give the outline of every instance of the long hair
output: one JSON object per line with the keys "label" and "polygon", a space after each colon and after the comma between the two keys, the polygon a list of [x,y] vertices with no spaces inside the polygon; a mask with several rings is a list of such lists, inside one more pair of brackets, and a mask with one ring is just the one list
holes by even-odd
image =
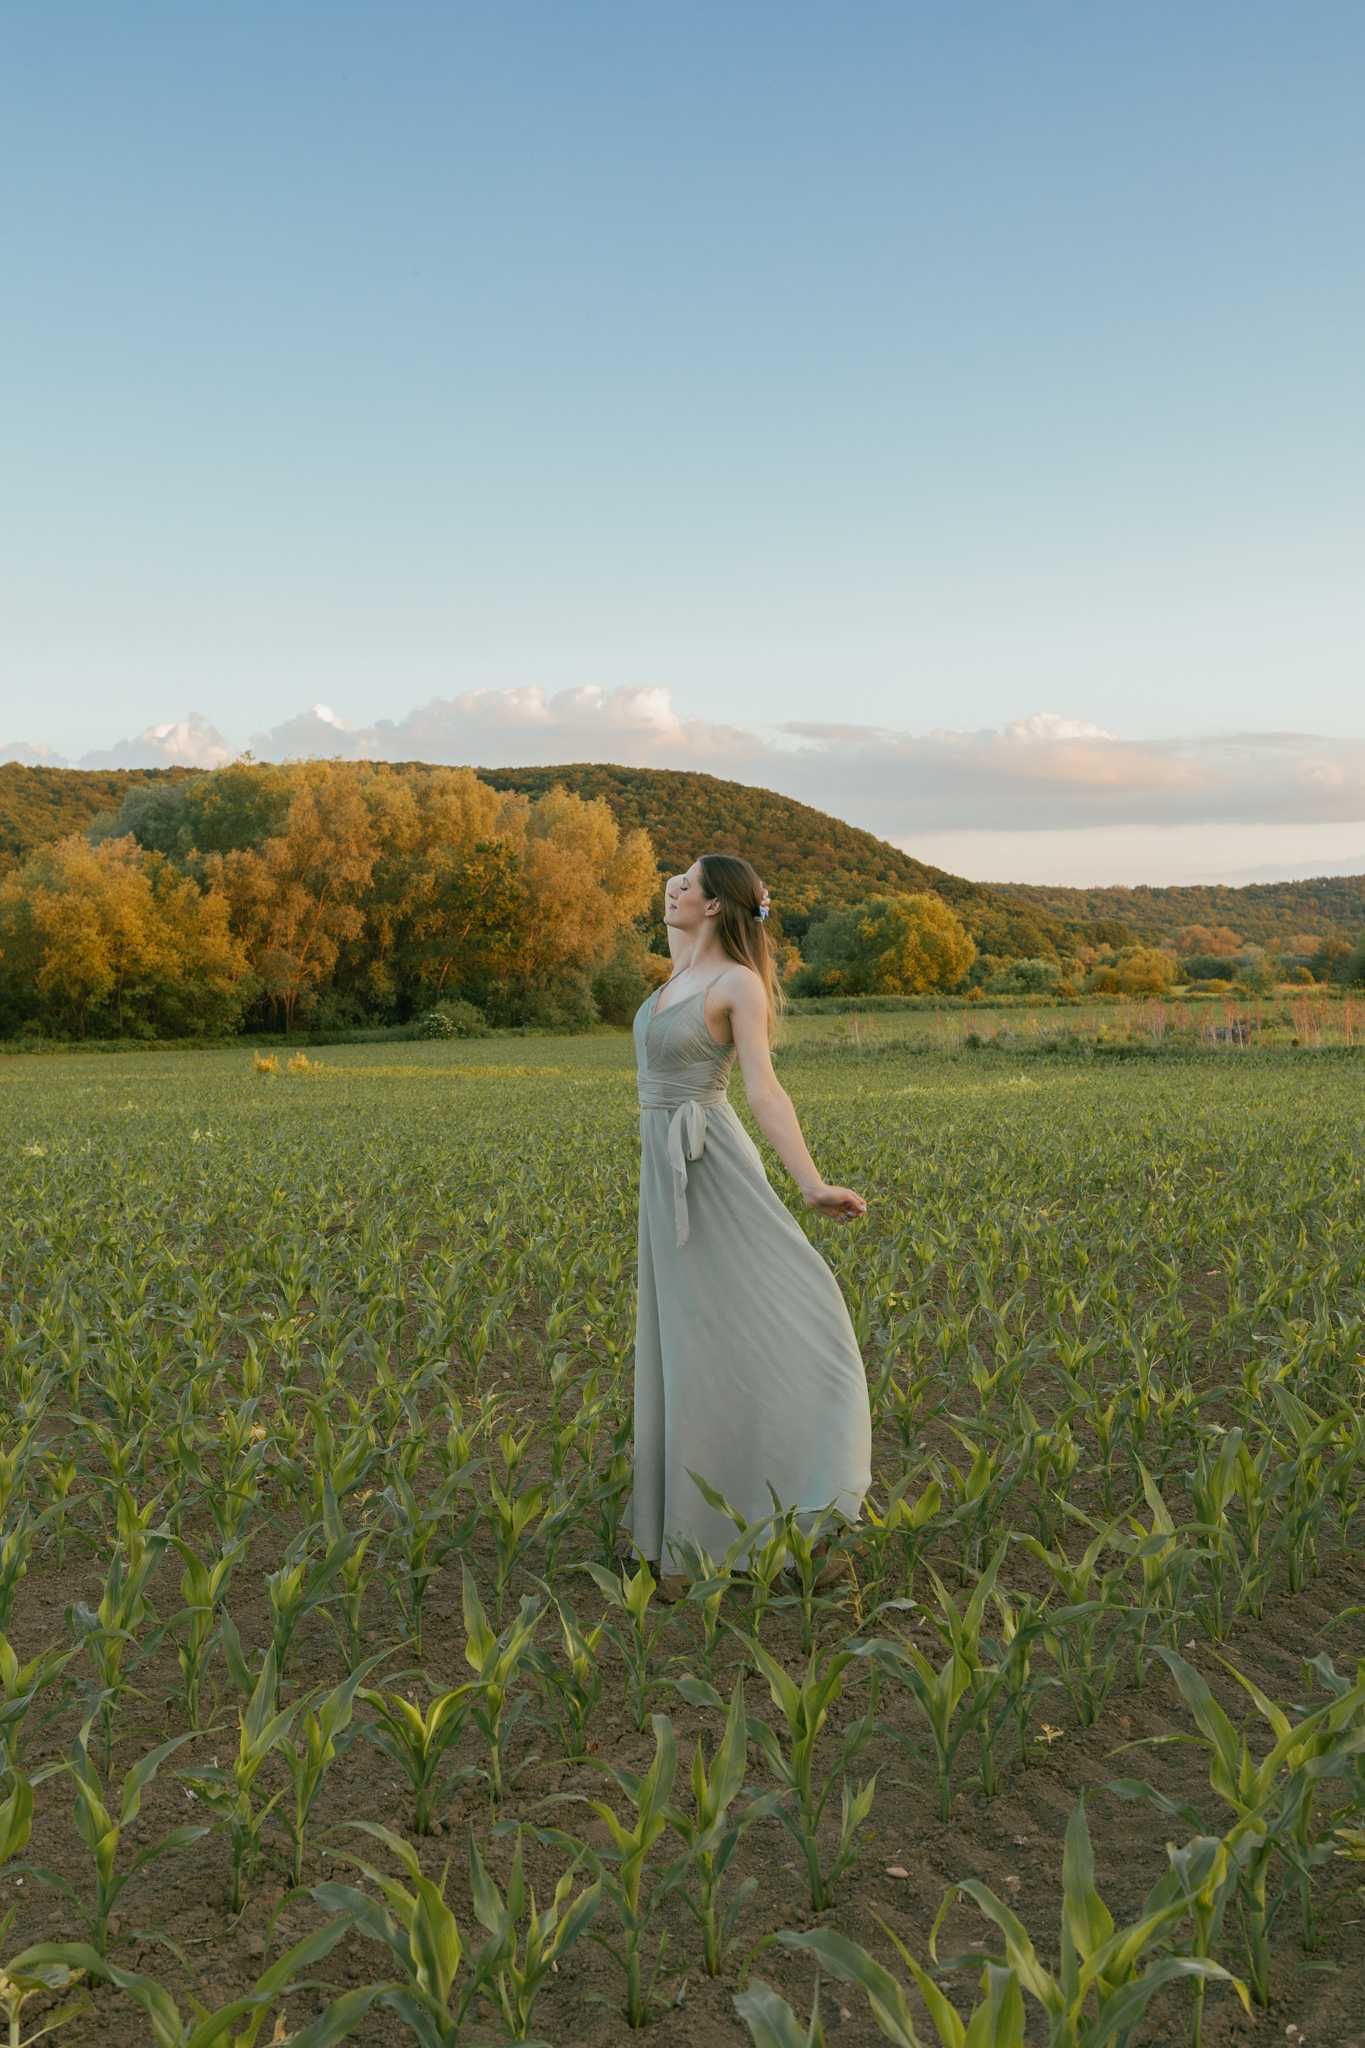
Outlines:
{"label": "long hair", "polygon": [[775,951],[764,919],[758,916],[764,884],[750,862],[733,855],[715,853],[700,856],[700,883],[704,899],[720,899],[719,934],[723,950],[732,958],[753,968],[763,981],[768,1003],[768,1031],[771,1044],[779,1018],[786,1012],[787,1001],[777,973]]}

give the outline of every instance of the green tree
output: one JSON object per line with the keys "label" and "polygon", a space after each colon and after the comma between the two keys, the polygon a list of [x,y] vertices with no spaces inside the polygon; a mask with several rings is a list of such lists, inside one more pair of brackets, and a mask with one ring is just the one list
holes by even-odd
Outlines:
{"label": "green tree", "polygon": [[932,891],[878,896],[845,909],[835,910],[811,926],[807,941],[810,976],[821,991],[853,994],[876,993],[919,993],[934,988],[950,988],[963,978],[975,957],[975,943],[952,908]]}

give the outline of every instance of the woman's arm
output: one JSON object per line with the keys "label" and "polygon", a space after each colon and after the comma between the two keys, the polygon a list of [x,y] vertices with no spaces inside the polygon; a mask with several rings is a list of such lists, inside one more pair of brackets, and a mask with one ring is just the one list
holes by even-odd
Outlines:
{"label": "woman's arm", "polygon": [[866,1201],[850,1189],[824,1183],[805,1142],[793,1104],[772,1068],[767,1029],[767,999],[760,977],[748,968],[725,977],[734,987],[716,991],[726,1006],[750,1108],[761,1130],[795,1180],[808,1206],[848,1219],[866,1213]]}

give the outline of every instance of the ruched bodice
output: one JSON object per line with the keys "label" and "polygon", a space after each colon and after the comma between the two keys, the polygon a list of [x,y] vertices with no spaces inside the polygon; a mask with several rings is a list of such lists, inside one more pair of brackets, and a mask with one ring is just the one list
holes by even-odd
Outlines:
{"label": "ruched bodice", "polygon": [[707,1029],[704,1016],[706,991],[713,983],[709,982],[657,1012],[659,988],[653,992],[636,1016],[637,1093],[640,1109],[670,1111],[666,1143],[673,1176],[675,1236],[679,1249],[687,1243],[690,1227],[687,1203],[687,1161],[699,1159],[705,1148],[707,1108],[725,1103],[735,1047],[718,1045]]}

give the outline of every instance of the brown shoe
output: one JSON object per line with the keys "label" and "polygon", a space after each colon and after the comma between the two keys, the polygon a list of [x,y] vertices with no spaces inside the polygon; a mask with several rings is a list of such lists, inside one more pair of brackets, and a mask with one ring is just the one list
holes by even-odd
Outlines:
{"label": "brown shoe", "polygon": [[672,1604],[685,1598],[690,1590],[691,1582],[684,1574],[662,1574],[656,1576],[655,1597],[666,1604]]}

